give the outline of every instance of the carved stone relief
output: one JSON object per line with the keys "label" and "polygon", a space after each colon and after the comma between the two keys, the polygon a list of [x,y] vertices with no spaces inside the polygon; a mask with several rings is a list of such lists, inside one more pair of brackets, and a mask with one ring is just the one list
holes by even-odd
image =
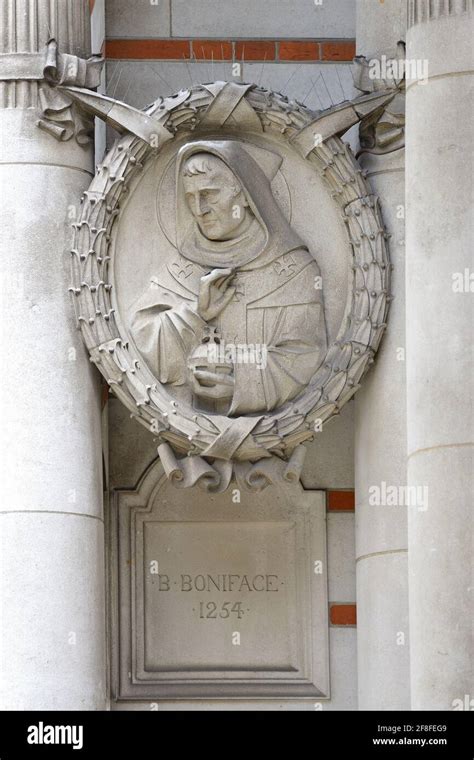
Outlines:
{"label": "carved stone relief", "polygon": [[390,271],[385,231],[378,203],[350,149],[338,135],[394,98],[391,91],[377,92],[319,113],[257,86],[220,82],[184,89],[171,98],[160,98],[143,112],[80,88],[63,86],[61,90],[91,113],[98,114],[122,131],[83,198],[72,255],[74,297],[77,317],[92,359],[130,412],[155,435],[166,472],[177,486],[185,487],[198,482],[209,490],[225,490],[233,476],[258,490],[277,479],[297,479],[303,462],[305,442],[353,396],[378,347],[387,322]]}

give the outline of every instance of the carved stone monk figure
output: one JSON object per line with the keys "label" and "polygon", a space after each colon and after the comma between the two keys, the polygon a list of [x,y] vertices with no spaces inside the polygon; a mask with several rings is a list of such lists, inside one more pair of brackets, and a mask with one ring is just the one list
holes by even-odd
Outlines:
{"label": "carved stone monk figure", "polygon": [[[272,192],[271,183],[281,163],[281,157],[270,151],[231,140],[189,142],[178,153],[176,183],[177,212],[176,221],[178,251],[175,260],[159,265],[149,289],[134,306],[131,320],[132,334],[139,350],[160,382],[169,385],[176,397],[191,402],[194,406],[234,416],[263,413],[276,409],[303,391],[326,354],[327,340],[319,267],[305,245],[286,220]],[[236,361],[224,367],[206,360],[206,343],[214,332],[222,344],[265,347],[265,362]]]}

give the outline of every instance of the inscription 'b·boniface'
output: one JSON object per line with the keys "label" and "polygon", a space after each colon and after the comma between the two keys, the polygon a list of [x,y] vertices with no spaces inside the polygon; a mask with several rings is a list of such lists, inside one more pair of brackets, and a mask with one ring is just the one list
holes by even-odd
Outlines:
{"label": "inscription 'b\u00b7boniface'", "polygon": [[204,592],[277,592],[279,583],[278,574],[259,574],[251,576],[236,574],[220,574],[216,575],[202,574],[193,575],[187,574],[181,574],[177,580],[166,574],[159,574],[158,579],[158,591],[180,591],[187,592],[191,591]]}

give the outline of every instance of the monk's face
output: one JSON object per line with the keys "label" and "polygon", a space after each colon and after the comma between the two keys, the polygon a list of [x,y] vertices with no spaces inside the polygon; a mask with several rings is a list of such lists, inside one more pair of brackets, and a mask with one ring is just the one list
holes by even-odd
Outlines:
{"label": "monk's face", "polygon": [[219,241],[230,240],[239,236],[248,225],[249,217],[248,205],[238,180],[230,169],[219,159],[213,156],[209,156],[206,162],[206,170],[202,173],[197,173],[190,176],[184,176],[184,189],[187,204],[197,223],[202,234],[211,240]]}

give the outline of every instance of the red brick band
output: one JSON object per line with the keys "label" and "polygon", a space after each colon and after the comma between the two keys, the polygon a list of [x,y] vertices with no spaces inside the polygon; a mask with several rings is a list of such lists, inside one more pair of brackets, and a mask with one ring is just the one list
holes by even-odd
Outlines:
{"label": "red brick band", "polygon": [[331,625],[340,626],[357,626],[357,609],[356,604],[350,603],[344,604],[330,603],[330,621]]}
{"label": "red brick band", "polygon": [[324,61],[352,61],[356,53],[355,46],[355,41],[349,40],[348,41],[326,42],[321,43],[321,59]]}
{"label": "red brick band", "polygon": [[296,40],[230,40],[170,39],[108,39],[106,43],[106,59],[133,60],[151,59],[168,60],[178,60],[187,59],[223,61],[271,61],[275,62],[338,61],[351,62],[355,54],[355,41],[351,40],[338,41]]}
{"label": "red brick band", "polygon": [[342,511],[355,511],[355,495],[354,490],[329,490],[327,493],[327,510],[339,512]]}
{"label": "red brick band", "polygon": [[278,46],[279,52],[279,57],[281,61],[313,61],[321,59],[320,47],[321,43],[310,41],[293,41],[285,40],[280,42]]}
{"label": "red brick band", "polygon": [[235,51],[235,59],[239,61],[276,61],[276,41],[254,41],[256,40],[242,41],[240,40],[234,43]]}
{"label": "red brick band", "polygon": [[107,59],[135,60],[148,59],[164,59],[173,60],[188,59],[191,57],[189,40],[169,40],[157,39],[145,40],[124,39],[120,40],[106,40],[105,51]]}

